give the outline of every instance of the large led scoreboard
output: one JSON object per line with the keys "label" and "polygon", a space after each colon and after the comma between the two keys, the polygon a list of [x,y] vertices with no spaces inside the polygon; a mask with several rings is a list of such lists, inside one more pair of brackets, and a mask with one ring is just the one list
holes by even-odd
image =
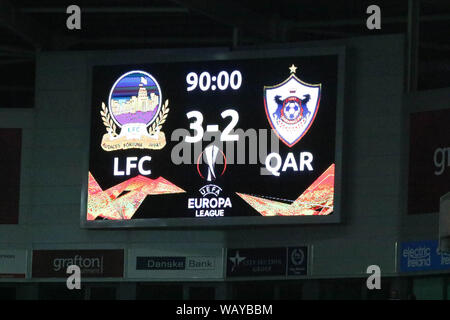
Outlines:
{"label": "large led scoreboard", "polygon": [[90,140],[82,197],[81,224],[85,227],[159,227],[253,225],[339,222],[340,184],[341,178],[344,49],[340,47],[317,51],[293,49],[280,51],[227,52],[211,55],[179,56],[175,59],[149,55],[145,63],[124,60],[119,64],[93,65],[91,72]]}

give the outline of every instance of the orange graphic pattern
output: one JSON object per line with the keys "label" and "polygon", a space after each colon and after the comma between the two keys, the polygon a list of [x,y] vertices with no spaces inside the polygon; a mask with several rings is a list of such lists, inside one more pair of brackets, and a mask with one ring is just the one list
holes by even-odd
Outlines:
{"label": "orange graphic pattern", "polygon": [[[87,220],[94,220],[98,217],[114,220],[130,220],[144,200],[149,195],[158,195],[167,194],[184,193],[185,191],[162,177],[155,179],[151,179],[140,175],[129,179],[115,186],[103,191],[91,173],[89,171],[88,194],[88,201]],[[126,195],[122,193],[127,192]]]}
{"label": "orange graphic pattern", "polygon": [[235,193],[239,196],[262,215],[265,216],[295,216],[318,215],[328,215],[333,212],[334,198],[334,187],[335,165],[333,164],[291,204],[286,203],[241,193]]}

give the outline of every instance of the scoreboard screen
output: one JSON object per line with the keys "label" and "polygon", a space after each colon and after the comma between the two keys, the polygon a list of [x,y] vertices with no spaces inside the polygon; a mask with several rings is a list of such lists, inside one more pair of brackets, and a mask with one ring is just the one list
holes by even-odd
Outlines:
{"label": "scoreboard screen", "polygon": [[339,184],[342,129],[341,124],[344,51],[340,48],[331,48],[329,53],[303,55],[297,50],[262,52],[226,53],[216,56],[164,61],[149,58],[147,63],[134,63],[92,66],[91,74],[90,138],[88,167],[86,171],[81,217],[82,226],[98,228],[117,227],[211,226],[339,222]]}

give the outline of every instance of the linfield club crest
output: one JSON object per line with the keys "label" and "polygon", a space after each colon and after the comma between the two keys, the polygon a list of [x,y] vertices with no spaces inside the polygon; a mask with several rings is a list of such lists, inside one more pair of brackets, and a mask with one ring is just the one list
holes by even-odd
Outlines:
{"label": "linfield club crest", "polygon": [[168,103],[168,99],[163,103],[162,93],[159,85],[155,78],[147,72],[141,71],[131,71],[122,75],[114,84],[109,94],[108,107],[103,102],[100,112],[103,123],[105,125],[107,133],[103,135],[101,146],[106,151],[110,151],[135,148],[142,149],[162,149],[166,144],[166,139],[165,134],[161,130],[169,112]]}
{"label": "linfield club crest", "polygon": [[266,114],[270,125],[274,129],[280,140],[290,147],[294,146],[307,132],[313,123],[319,107],[321,92],[321,84],[309,84],[302,81],[295,75],[297,67],[293,65],[290,68],[290,76],[281,83],[273,86],[264,86],[264,101]]}

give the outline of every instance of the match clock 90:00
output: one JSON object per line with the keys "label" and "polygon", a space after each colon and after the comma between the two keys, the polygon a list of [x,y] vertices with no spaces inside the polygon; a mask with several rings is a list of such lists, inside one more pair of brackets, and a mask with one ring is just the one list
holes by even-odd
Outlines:
{"label": "match clock 90:00", "polygon": [[187,74],[186,79],[186,83],[188,84],[187,91],[193,91],[198,87],[202,91],[206,91],[211,90],[215,91],[217,89],[223,91],[229,88],[233,90],[237,90],[241,87],[242,81],[242,75],[239,70],[235,70],[230,73],[226,71],[220,71],[217,76],[213,75],[206,71],[204,71],[199,74],[195,72],[191,72]]}

